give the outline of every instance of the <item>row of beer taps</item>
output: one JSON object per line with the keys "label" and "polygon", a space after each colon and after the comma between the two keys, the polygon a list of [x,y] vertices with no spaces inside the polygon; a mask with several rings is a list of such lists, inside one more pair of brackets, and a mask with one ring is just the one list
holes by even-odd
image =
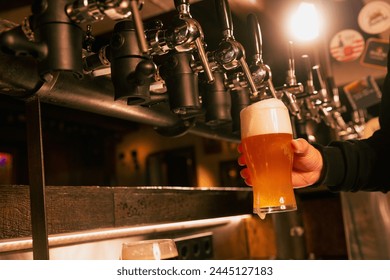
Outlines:
{"label": "row of beer taps", "polygon": [[[271,68],[263,61],[261,28],[256,15],[248,14],[247,22],[255,53],[251,58],[247,58],[244,46],[235,39],[233,22],[228,0],[214,0],[221,32],[221,41],[215,50],[208,50],[202,26],[191,14],[189,0],[173,0],[177,14],[167,27],[159,20],[147,24],[143,22],[140,12],[144,4],[141,0],[36,0],[32,6],[32,13],[21,25],[2,34],[0,42],[2,50],[13,55],[31,55],[38,61],[39,73],[43,80],[54,71],[62,71],[71,72],[80,79],[85,75],[110,77],[113,84],[115,101],[125,101],[130,106],[141,106],[158,107],[162,103],[168,103],[170,111],[188,122],[204,121],[206,125],[214,128],[227,127],[232,133],[239,134],[240,125],[239,114],[242,109],[252,103],[265,98],[274,97],[282,100],[288,108],[294,121],[304,125],[307,121],[323,122],[336,131],[341,138],[353,138],[360,133],[355,124],[346,123],[342,115],[343,107],[331,94],[321,72],[320,64],[312,66],[308,54],[301,57],[306,70],[306,80],[304,84],[298,82],[295,73],[295,60],[292,40],[289,44],[289,59],[286,83],[279,87],[273,85]],[[92,24],[106,17],[116,21],[110,42],[96,51],[92,51],[93,35]],[[82,25],[86,25],[87,29],[83,32]]]}

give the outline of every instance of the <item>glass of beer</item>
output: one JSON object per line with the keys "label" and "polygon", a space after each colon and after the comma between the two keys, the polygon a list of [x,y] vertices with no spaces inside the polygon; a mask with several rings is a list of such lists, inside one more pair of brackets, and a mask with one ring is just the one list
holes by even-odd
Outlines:
{"label": "glass of beer", "polygon": [[243,152],[252,182],[253,194],[253,212],[264,218],[267,213],[290,211],[297,209],[291,178],[293,154],[291,145],[292,137],[292,127],[288,109],[280,99],[270,98],[259,101],[248,106],[240,112],[241,137]]}
{"label": "glass of beer", "polygon": [[178,253],[176,245],[173,239],[153,239],[151,240],[146,240],[130,242],[126,242],[122,244],[121,260],[158,260],[178,259]]}

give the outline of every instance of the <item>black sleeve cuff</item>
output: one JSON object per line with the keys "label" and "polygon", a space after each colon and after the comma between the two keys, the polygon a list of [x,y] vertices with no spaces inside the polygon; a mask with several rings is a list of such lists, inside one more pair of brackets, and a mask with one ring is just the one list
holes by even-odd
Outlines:
{"label": "black sleeve cuff", "polygon": [[319,180],[314,184],[309,187],[315,188],[324,185],[328,187],[332,191],[337,192],[342,190],[337,187],[342,183],[344,179],[345,169],[344,159],[340,150],[338,147],[327,146],[323,146],[316,144],[312,145],[321,153],[323,160],[323,168]]}

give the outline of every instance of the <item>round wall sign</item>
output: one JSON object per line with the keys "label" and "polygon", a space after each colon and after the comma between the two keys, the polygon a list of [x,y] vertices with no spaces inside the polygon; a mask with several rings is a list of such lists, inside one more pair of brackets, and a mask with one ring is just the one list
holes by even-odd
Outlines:
{"label": "round wall sign", "polygon": [[364,50],[365,44],[363,36],[355,30],[351,29],[347,29],[339,32],[334,35],[330,42],[330,52],[333,58],[338,61],[342,62],[346,62],[355,60],[361,56]]}
{"label": "round wall sign", "polygon": [[378,34],[383,32],[390,28],[390,4],[383,1],[373,1],[368,3],[363,7],[359,13],[358,18],[358,23],[361,29],[365,32],[369,34]]}

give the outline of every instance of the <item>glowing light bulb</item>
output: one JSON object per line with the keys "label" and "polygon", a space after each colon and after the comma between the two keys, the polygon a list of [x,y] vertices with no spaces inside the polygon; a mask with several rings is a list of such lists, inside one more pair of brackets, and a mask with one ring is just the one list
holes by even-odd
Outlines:
{"label": "glowing light bulb", "polygon": [[319,36],[320,28],[320,18],[318,13],[314,4],[305,2],[302,2],[299,6],[297,10],[290,19],[289,26],[292,33],[296,39],[303,41],[309,41],[314,39]]}

